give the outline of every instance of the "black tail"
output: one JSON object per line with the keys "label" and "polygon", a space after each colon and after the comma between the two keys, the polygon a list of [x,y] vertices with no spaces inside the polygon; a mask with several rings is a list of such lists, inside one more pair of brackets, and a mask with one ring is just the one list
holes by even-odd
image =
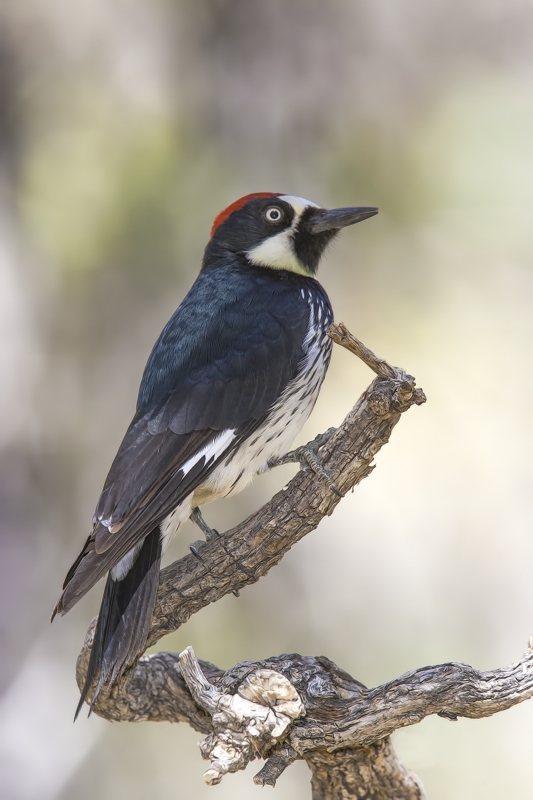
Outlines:
{"label": "black tail", "polygon": [[123,579],[115,580],[109,572],[99,614],[86,677],[84,685],[74,719],[76,719],[97,676],[98,681],[91,700],[89,714],[93,709],[103,686],[110,686],[121,675],[143,649],[147,638],[158,587],[161,555],[160,531],[158,526],[145,538],[137,556],[129,571]]}

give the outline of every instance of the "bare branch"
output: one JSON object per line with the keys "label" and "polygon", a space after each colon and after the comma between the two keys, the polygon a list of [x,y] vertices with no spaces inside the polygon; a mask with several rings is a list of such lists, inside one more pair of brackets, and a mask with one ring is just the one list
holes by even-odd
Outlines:
{"label": "bare branch", "polygon": [[[282,491],[278,493],[256,513],[229,531],[207,543],[201,548],[201,560],[189,554],[161,571],[158,595],[147,646],[151,646],[163,636],[178,629],[191,615],[227,594],[255,582],[269,571],[297,541],[316,528],[322,519],[333,512],[340,498],[332,492],[312,473],[301,470]],[[359,400],[337,431],[320,452],[321,460],[343,494],[352,489],[372,471],[374,456],[388,440],[402,413],[412,405],[424,403],[426,398],[422,390],[415,388],[415,379],[387,365],[396,377],[376,378]],[[365,358],[382,366],[387,364],[364,348]],[[88,634],[81,656],[81,661],[91,642]],[[338,326],[349,335],[344,326]]]}
{"label": "bare branch", "polygon": [[255,779],[256,783],[274,785],[281,772],[297,758],[304,758],[313,771],[314,797],[360,797],[356,794],[335,794],[333,785],[344,781],[348,773],[360,789],[363,779],[372,784],[375,797],[421,800],[425,796],[417,778],[399,763],[390,745],[389,736],[397,729],[417,723],[432,713],[454,721],[457,717],[480,718],[505,710],[533,696],[533,653],[530,648],[517,663],[494,671],[480,672],[467,665],[451,663],[421,668],[369,690],[326,658],[284,655],[253,663],[243,662],[224,673],[209,663],[197,661],[189,647],[183,654],[162,653],[142,658],[128,674],[120,688],[115,687],[97,703],[97,713],[113,720],[184,720],[209,736],[201,748],[203,756],[213,761],[205,780],[217,783],[225,772],[243,768],[251,759],[268,756],[268,760]]}
{"label": "bare branch", "polygon": [[[507,667],[487,672],[480,672],[467,665],[454,663],[426,667],[407,673],[388,683],[370,690],[364,689],[356,702],[345,704],[340,718],[335,718],[322,726],[321,743],[330,751],[343,747],[364,747],[392,734],[397,729],[418,723],[427,716],[435,714],[450,720],[465,717],[474,719],[490,716],[531,698],[533,694],[533,652],[529,649],[519,661]],[[316,746],[316,737],[307,733],[303,727],[294,728],[290,741],[295,750],[301,754]]]}
{"label": "bare branch", "polygon": [[[218,783],[226,772],[236,771],[258,756],[267,760],[254,779],[259,785],[273,785],[286,767],[298,758],[306,760],[312,772],[313,800],[360,798],[411,800],[425,800],[419,780],[399,762],[388,739],[395,730],[418,722],[432,713],[454,721],[460,716],[477,718],[494,714],[533,696],[533,653],[531,648],[516,664],[490,672],[480,672],[468,666],[454,663],[422,668],[370,690],[325,658],[284,655],[256,663],[242,662],[226,672],[207,662],[198,662],[190,647],[181,654],[161,653],[142,658],[96,703],[96,714],[116,721],[162,720],[187,722],[207,736],[201,745],[201,754],[212,762],[204,777],[208,783]],[[189,555],[162,571],[157,604],[152,621],[149,644],[177,628],[200,608],[264,576],[298,540],[315,528],[336,506],[340,499],[313,474],[302,469],[291,482],[256,514],[201,549],[201,562]],[[403,411],[426,400],[410,375],[377,357],[341,325],[330,327],[329,336],[358,356],[378,375],[319,454],[330,476],[343,493],[354,487],[373,470],[373,457],[388,440]],[[93,622],[78,660],[77,681],[83,685],[94,628]]]}
{"label": "bare branch", "polygon": [[392,366],[385,360],[377,356],[365,345],[352,334],[342,322],[337,325],[333,323],[328,330],[328,334],[334,342],[344,347],[359,358],[373,371],[380,377],[384,379],[398,379],[402,380],[406,378],[406,374],[403,369]]}
{"label": "bare branch", "polygon": [[[313,800],[370,796],[379,800],[393,796],[403,800],[423,800],[421,783],[397,760],[388,738],[394,730],[415,723],[431,713],[449,718],[487,716],[533,695],[533,655],[529,653],[516,665],[487,674],[457,663],[423,668],[370,691],[324,657],[278,656],[259,663],[241,663],[225,673],[208,662],[198,662],[190,647],[181,654],[163,653],[141,658],[97,703],[95,712],[109,719],[126,721],[159,720],[185,721],[207,736],[201,745],[201,754],[212,762],[204,777],[208,783],[218,783],[226,772],[236,771],[258,756],[268,759],[254,780],[261,785],[274,785],[282,771],[297,758],[304,758],[312,770]],[[201,560],[188,555],[162,571],[148,645],[174,630],[204,606],[261,578],[293,545],[331,514],[341,498],[309,471],[301,470],[287,486],[252,516],[220,537],[213,538],[201,550]],[[377,357],[341,325],[330,327],[329,336],[362,359],[378,375],[322,450],[319,457],[334,485],[345,494],[372,471],[374,456],[388,440],[403,411],[426,400],[409,374]],[[79,685],[84,681],[94,629],[93,622],[78,660],[77,677]]]}

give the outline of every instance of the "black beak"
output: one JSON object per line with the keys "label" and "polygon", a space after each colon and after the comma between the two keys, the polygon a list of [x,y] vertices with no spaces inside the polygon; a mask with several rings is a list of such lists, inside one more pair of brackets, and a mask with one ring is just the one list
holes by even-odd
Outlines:
{"label": "black beak", "polygon": [[314,209],[305,221],[305,226],[310,233],[315,234],[321,233],[327,231],[336,231],[371,217],[378,213],[378,209],[370,207],[350,207],[329,210],[327,209]]}

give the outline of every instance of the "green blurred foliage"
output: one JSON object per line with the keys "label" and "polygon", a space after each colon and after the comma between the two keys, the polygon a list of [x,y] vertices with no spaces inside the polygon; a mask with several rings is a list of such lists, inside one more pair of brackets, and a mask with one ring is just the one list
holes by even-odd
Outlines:
{"label": "green blurred foliage", "polygon": [[66,274],[100,269],[106,259],[134,232],[139,240],[153,237],[169,213],[170,177],[179,169],[180,139],[172,119],[156,116],[147,116],[122,107],[120,101],[113,93],[103,91],[101,84],[78,83],[55,104],[53,125],[49,119],[30,139],[23,165],[20,196],[21,218],[27,232],[45,257]]}

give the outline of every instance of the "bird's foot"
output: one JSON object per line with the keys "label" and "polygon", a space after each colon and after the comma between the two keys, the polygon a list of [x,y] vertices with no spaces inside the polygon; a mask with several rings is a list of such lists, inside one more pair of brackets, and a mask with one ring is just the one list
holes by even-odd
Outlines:
{"label": "bird's foot", "polygon": [[325,432],[318,435],[315,439],[303,446],[291,451],[281,458],[269,461],[269,467],[271,468],[289,463],[299,463],[301,468],[315,473],[320,479],[329,489],[340,497],[345,497],[336,486],[330,474],[318,457],[318,452],[331,438],[337,429],[332,427]]}
{"label": "bird's foot", "polygon": [[210,527],[203,517],[199,508],[200,507],[195,507],[190,515],[190,520],[197,525],[205,536],[205,542],[201,541],[202,545],[214,538],[219,537],[221,535],[217,530]]}
{"label": "bird's foot", "polygon": [[[189,545],[190,552],[200,561],[204,561],[200,552],[201,548],[214,538],[220,537],[221,535],[217,530],[210,527],[204,519],[198,507],[195,507],[190,516],[190,520],[197,525],[205,536],[205,540],[198,540]],[[238,589],[233,591],[234,596],[239,597],[239,593]]]}
{"label": "bird's foot", "polygon": [[197,525],[205,536],[205,540],[197,540],[190,545],[189,548],[194,556],[201,561],[203,560],[199,552],[199,551],[203,546],[214,538],[219,537],[220,533],[215,529],[211,528],[204,519],[198,507],[195,507],[190,515],[190,520]]}

